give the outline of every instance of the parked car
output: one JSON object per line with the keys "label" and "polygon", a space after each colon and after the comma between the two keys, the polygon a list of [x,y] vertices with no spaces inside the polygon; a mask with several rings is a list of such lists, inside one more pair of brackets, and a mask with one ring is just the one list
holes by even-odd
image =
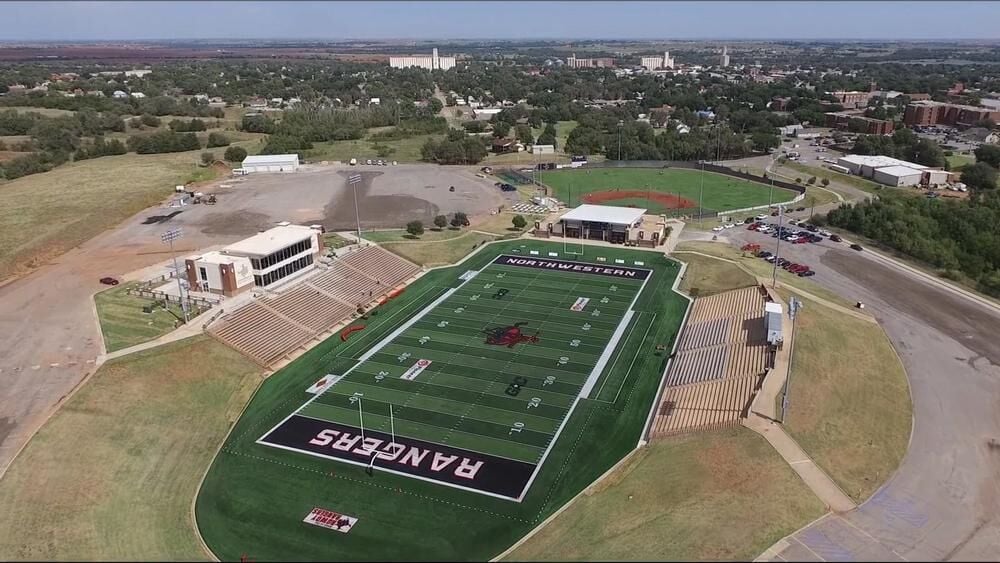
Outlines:
{"label": "parked car", "polygon": [[839,235],[835,234],[831,234],[829,238],[832,242],[842,242],[842,238]]}
{"label": "parked car", "polygon": [[720,232],[724,229],[723,228],[722,226],[715,226],[717,227],[713,227],[712,230],[714,232]]}
{"label": "parked car", "polygon": [[862,251],[863,249],[861,246],[861,245],[855,243],[850,245],[850,248],[856,251]]}
{"label": "parked car", "polygon": [[112,277],[104,277],[99,280],[101,284],[109,285],[114,286],[119,284],[118,280]]}
{"label": "parked car", "polygon": [[801,277],[809,277],[814,276],[816,272],[812,270],[808,270],[797,274]]}
{"label": "parked car", "polygon": [[368,165],[372,165],[372,160],[370,159],[366,159],[365,164]]}
{"label": "parked car", "polygon": [[755,217],[758,221],[762,221],[767,219],[767,215],[764,214],[760,214]]}
{"label": "parked car", "polygon": [[794,210],[798,212],[805,211],[805,207],[799,206],[801,207],[799,207]]}

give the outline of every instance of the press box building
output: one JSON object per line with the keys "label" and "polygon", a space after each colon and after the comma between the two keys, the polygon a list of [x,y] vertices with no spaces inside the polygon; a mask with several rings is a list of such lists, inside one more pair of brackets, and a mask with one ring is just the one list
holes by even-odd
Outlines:
{"label": "press box building", "polygon": [[265,288],[312,266],[324,249],[319,229],[296,225],[280,225],[228,246],[221,250],[193,256],[186,258],[186,276],[191,289],[231,296],[241,292],[253,286]]}

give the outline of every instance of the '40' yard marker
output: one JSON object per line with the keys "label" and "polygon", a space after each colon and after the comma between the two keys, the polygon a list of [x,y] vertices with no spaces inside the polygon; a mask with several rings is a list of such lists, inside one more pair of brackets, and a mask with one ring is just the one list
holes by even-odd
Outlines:
{"label": "'40' yard marker", "polygon": [[610,302],[610,299],[606,296],[604,296],[600,301],[601,304],[606,304]]}
{"label": "'40' yard marker", "polygon": [[449,325],[449,321],[443,320],[438,323],[437,322],[437,327],[442,328],[444,328],[448,326]]}
{"label": "'40' yard marker", "polygon": [[424,336],[420,338],[418,342],[422,345],[427,343],[430,339],[430,337],[428,336]]}
{"label": "'40' yard marker", "polygon": [[589,331],[591,329],[591,325],[589,323],[585,323],[581,328],[585,331]]}

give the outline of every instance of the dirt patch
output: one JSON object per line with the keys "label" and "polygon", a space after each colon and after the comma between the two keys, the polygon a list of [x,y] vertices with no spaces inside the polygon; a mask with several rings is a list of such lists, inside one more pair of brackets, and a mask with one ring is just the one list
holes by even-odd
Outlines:
{"label": "dirt patch", "polygon": [[[613,191],[594,192],[585,195],[581,198],[584,203],[593,204],[600,204],[625,199],[647,199],[660,205],[665,208],[692,208],[697,207],[697,203],[679,196],[657,192],[637,190],[617,190]],[[626,205],[629,207],[637,207],[634,205]]]}
{"label": "dirt patch", "polygon": [[269,215],[250,211],[241,210],[236,212],[228,213],[216,213],[206,216],[200,224],[204,234],[215,235],[252,235],[261,230],[271,226]]}

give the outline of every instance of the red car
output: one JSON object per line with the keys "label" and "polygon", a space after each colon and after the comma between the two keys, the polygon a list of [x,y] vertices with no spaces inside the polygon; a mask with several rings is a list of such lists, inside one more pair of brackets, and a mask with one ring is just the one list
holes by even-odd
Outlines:
{"label": "red car", "polygon": [[101,284],[109,285],[114,286],[119,284],[118,280],[112,277],[104,277],[99,280]]}
{"label": "red car", "polygon": [[790,268],[789,270],[791,273],[798,274],[808,271],[809,271],[809,267],[804,265],[796,265],[796,267],[794,268]]}

